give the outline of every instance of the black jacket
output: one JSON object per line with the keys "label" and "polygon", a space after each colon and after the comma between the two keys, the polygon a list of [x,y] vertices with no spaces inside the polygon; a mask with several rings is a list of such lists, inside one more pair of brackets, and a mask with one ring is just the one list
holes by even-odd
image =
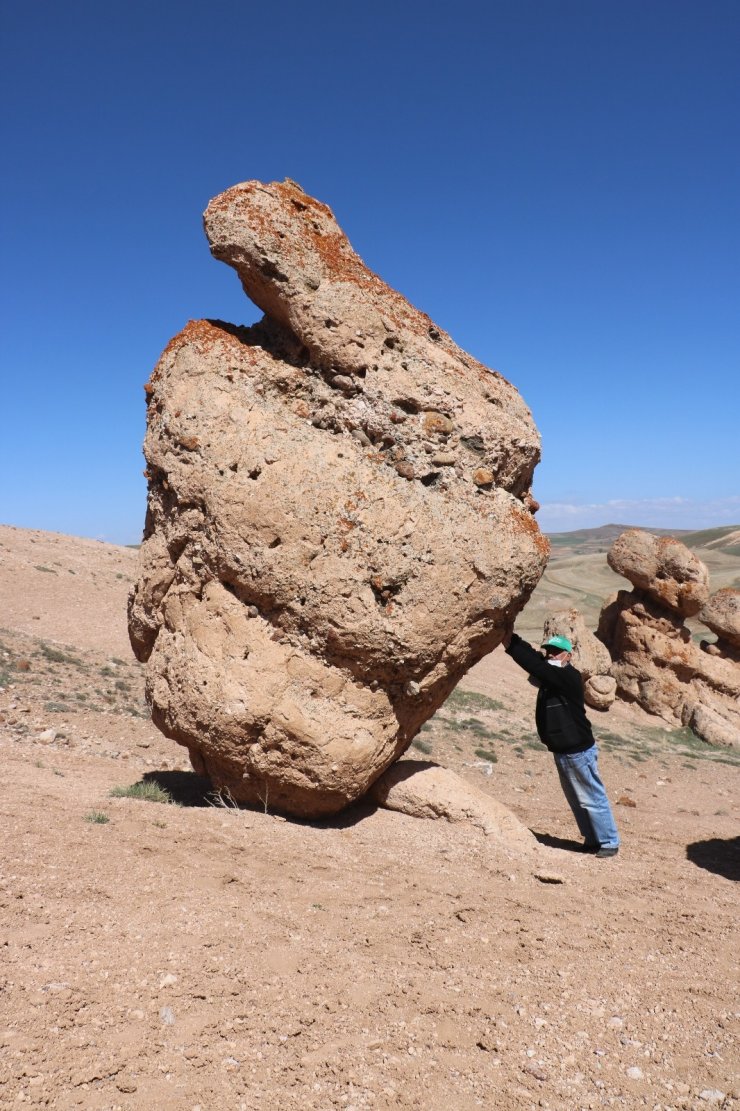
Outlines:
{"label": "black jacket", "polygon": [[505,650],[518,665],[539,681],[536,709],[536,724],[539,737],[550,751],[558,753],[572,753],[584,751],[595,744],[591,727],[585,712],[582,678],[580,672],[570,664],[560,668],[547,663],[546,659],[529,644],[516,634],[512,634],[511,645]]}

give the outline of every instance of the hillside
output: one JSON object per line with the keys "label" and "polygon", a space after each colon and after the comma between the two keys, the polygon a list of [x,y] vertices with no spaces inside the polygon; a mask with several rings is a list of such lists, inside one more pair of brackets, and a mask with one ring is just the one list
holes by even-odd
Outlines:
{"label": "hillside", "polygon": [[[361,805],[331,821],[301,824],[266,812],[225,808],[189,770],[185,752],[156,733],[145,712],[142,670],[128,649],[124,606],[138,556],[131,550],[52,534],[0,527],[0,745],[4,775],[0,897],[3,909],[3,1021],[0,1025],[0,1106],[186,1111],[234,1108],[450,1111],[572,1111],[600,1107],[687,1109],[736,1105],[735,967],[738,759],[623,705],[593,718],[602,748],[601,766],[624,840],[619,858],[601,862],[582,855],[548,755],[533,737],[533,690],[500,649],[478,665],[417,740],[413,753],[451,767],[472,784],[504,801],[541,841],[535,863],[470,827],[423,821]],[[597,592],[605,582],[592,554],[552,561],[547,590]],[[162,802],[111,796],[145,778]]]}

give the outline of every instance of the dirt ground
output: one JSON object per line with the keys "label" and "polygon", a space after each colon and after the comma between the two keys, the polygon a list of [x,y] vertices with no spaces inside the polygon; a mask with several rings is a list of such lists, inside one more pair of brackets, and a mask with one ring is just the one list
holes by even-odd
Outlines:
{"label": "dirt ground", "polygon": [[[135,572],[136,551],[68,537],[0,526],[0,750],[3,772],[0,866],[0,1108],[29,1104],[61,1109],[194,1111],[393,1108],[437,1111],[624,1108],[728,1109],[738,1106],[737,882],[740,872],[737,814],[738,753],[709,747],[628,706],[592,716],[600,744],[600,762],[624,841],[618,858],[602,861],[576,853],[578,839],[548,755],[532,735],[534,691],[501,650],[479,665],[417,740],[410,754],[440,762],[506,804],[538,835],[540,867],[472,827],[419,820],[364,805],[326,822],[300,823],[269,813],[224,808],[189,770],[185,752],[156,733],[145,712],[142,670],[129,653],[124,601]],[[160,788],[161,802],[110,795],[143,780]]]}

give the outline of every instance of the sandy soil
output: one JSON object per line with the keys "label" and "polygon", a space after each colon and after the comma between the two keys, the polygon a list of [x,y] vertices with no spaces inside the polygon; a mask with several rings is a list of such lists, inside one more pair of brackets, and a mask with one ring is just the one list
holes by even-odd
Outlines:
{"label": "sandy soil", "polygon": [[[0,1107],[127,1109],[457,1109],[724,1108],[738,1107],[737,1046],[737,754],[709,748],[627,706],[594,716],[603,771],[625,841],[619,857],[605,862],[582,856],[548,756],[532,735],[533,691],[500,650],[482,663],[423,732],[411,753],[443,763],[508,805],[539,837],[546,871],[473,828],[421,821],[362,805],[330,822],[297,823],[269,813],[224,809],[187,769],[184,752],[155,732],[145,713],[142,675],[126,644],[125,600],[137,553],[89,541],[3,527],[0,531],[0,750],[3,766],[0,908]],[[109,795],[145,777],[169,792],[169,804]],[[535,875],[555,873],[563,882],[543,883]]]}

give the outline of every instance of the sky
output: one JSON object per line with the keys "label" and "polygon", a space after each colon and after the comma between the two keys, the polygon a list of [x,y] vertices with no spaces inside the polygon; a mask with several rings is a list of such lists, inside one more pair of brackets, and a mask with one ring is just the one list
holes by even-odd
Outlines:
{"label": "sky", "polygon": [[740,4],[735,0],[470,0],[349,4],[344,0],[253,4],[245,0],[4,2],[0,24],[2,278],[0,336],[0,522],[125,543],[139,542],[145,515],[143,386],[167,342],[192,317],[251,323],[261,314],[246,300],[233,270],[211,258],[200,217],[210,198],[239,181],[293,179],[330,206],[364,262],[446,329],[463,348],[513,381],[530,407],[543,439],[534,486],[542,529],[556,531],[616,523],[687,529],[740,522]]}

